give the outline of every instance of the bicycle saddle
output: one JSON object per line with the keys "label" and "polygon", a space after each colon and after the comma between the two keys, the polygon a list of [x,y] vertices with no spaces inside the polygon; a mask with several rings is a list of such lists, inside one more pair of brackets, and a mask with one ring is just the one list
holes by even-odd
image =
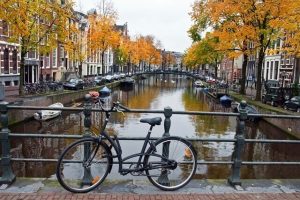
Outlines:
{"label": "bicycle saddle", "polygon": [[151,126],[160,125],[162,120],[161,117],[156,117],[154,118],[144,118],[140,119],[140,122],[143,123],[147,123],[151,125]]}

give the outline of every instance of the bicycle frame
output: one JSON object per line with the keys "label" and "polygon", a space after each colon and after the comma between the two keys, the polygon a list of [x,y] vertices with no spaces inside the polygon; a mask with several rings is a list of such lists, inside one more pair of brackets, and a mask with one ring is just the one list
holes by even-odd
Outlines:
{"label": "bicycle frame", "polygon": [[[105,129],[107,125],[111,114],[110,113],[110,112],[105,110],[105,112],[106,116],[105,121],[99,136],[100,140],[100,142],[103,137],[110,142],[110,144],[114,149],[116,153],[116,155],[112,155],[112,159],[116,157],[118,159],[119,163],[119,170],[117,171],[123,175],[125,175],[131,172],[133,172],[137,170],[135,169],[124,169],[123,166],[124,161],[135,157],[139,157],[138,159],[137,166],[141,165],[143,156],[145,155],[145,151],[148,144],[149,143],[151,147],[150,138],[150,137],[153,127],[154,126],[150,126],[150,129],[149,129],[140,153],[136,153],[128,156],[124,158],[122,158],[122,149],[118,141],[117,135],[113,140],[105,131]],[[144,167],[138,170],[144,171],[143,170],[145,169]]]}

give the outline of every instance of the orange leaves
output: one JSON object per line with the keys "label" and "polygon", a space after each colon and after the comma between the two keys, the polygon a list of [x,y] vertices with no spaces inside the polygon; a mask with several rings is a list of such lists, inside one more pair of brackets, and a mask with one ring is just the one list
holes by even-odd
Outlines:
{"label": "orange leaves", "polygon": [[[22,41],[22,51],[26,53],[30,49],[35,48],[46,45],[50,46],[57,43],[54,41],[60,40],[64,40],[66,36],[67,30],[66,32],[67,27],[66,26],[68,19],[72,17],[71,5],[65,4],[63,9],[61,4],[57,2],[50,2],[46,0],[12,0],[8,1],[1,1],[0,18],[8,22],[10,28],[10,32],[14,34],[9,38],[15,42]],[[47,44],[41,42],[43,41],[47,41]],[[51,51],[51,46],[47,48]]]}
{"label": "orange leaves", "polygon": [[98,51],[102,52],[106,51],[109,47],[114,48],[118,46],[120,41],[120,33],[115,30],[114,27],[114,22],[111,18],[107,18],[104,16],[91,16],[89,17],[90,29],[89,34],[90,48],[94,51]]}
{"label": "orange leaves", "polygon": [[130,38],[123,38],[123,39],[120,45],[120,49],[122,53],[122,59],[123,59],[136,65],[143,61],[146,63],[151,64],[157,64],[161,63],[161,56],[159,51],[155,46],[154,41],[154,37],[152,36],[144,36],[138,35],[134,40],[130,40]]}

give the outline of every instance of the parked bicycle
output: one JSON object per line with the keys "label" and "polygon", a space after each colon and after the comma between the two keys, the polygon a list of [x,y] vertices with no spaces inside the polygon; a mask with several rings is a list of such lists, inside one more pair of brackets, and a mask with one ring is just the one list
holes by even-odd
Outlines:
{"label": "parked bicycle", "polygon": [[[163,190],[172,191],[180,188],[186,185],[192,178],[196,170],[197,160],[196,153],[191,143],[183,138],[174,136],[162,137],[155,141],[151,140],[150,137],[153,127],[161,124],[162,119],[160,117],[140,119],[140,122],[149,124],[150,128],[144,141],[141,151],[123,158],[122,155],[122,150],[117,136],[110,137],[105,131],[106,126],[113,111],[122,112],[129,109],[117,102],[108,110],[103,107],[104,102],[100,102],[100,107],[105,113],[106,118],[103,126],[100,132],[99,136],[88,136],[73,143],[68,146],[59,157],[56,174],[58,180],[62,187],[71,192],[80,193],[88,192],[94,189],[102,183],[111,171],[114,163],[114,159],[118,159],[118,170],[121,175],[146,176],[153,185]],[[129,162],[134,158],[137,160]]]}

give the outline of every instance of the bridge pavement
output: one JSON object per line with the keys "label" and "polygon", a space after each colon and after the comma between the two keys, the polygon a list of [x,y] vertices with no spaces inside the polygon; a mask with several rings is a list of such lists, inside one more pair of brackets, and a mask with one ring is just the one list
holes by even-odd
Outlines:
{"label": "bridge pavement", "polygon": [[239,199],[248,200],[280,200],[284,199],[293,200],[300,199],[300,180],[244,180],[243,181],[242,187],[234,188],[227,184],[227,180],[192,180],[188,185],[181,189],[176,191],[170,192],[161,191],[153,186],[146,180],[111,180],[105,181],[104,185],[89,193],[85,194],[73,194],[62,189],[55,179],[24,179],[18,178],[16,182],[6,188],[5,185],[0,186],[0,200],[61,200],[92,200],[96,199],[109,200],[179,200],[210,200],[214,199],[223,200]]}

